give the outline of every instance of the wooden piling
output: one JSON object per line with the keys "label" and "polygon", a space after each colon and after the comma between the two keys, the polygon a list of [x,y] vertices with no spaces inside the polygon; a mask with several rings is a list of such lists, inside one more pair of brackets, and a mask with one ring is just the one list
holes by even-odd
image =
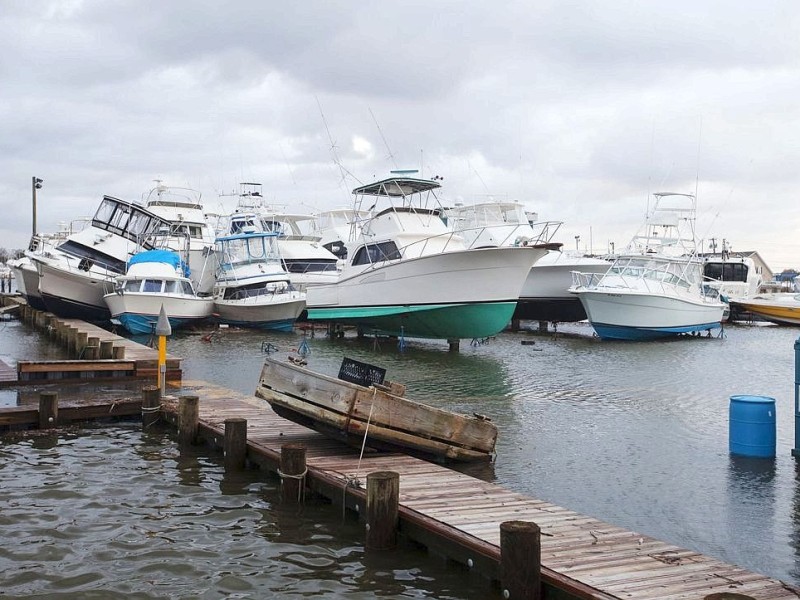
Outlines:
{"label": "wooden piling", "polygon": [[56,427],[58,420],[58,396],[57,392],[49,391],[40,392],[39,401],[39,429],[47,429]]}
{"label": "wooden piling", "polygon": [[199,396],[184,395],[179,398],[179,419],[178,430],[179,445],[184,446],[191,445],[195,443],[197,437],[199,414]]}
{"label": "wooden piling", "polygon": [[146,386],[142,388],[142,425],[144,430],[146,430],[157,422],[160,417],[160,407],[161,399],[160,388],[157,386]]}
{"label": "wooden piling", "polygon": [[83,358],[89,360],[98,360],[99,354],[100,338],[96,337],[88,337],[87,345],[84,354]]}
{"label": "wooden piling", "polygon": [[99,359],[113,359],[113,340],[104,340],[99,342]]}
{"label": "wooden piling", "polygon": [[304,445],[300,444],[289,443],[281,446],[280,474],[282,482],[282,498],[284,503],[293,504],[301,503],[305,486],[306,462],[306,449]]}
{"label": "wooden piling", "polygon": [[84,352],[85,348],[88,344],[88,332],[76,331],[76,351],[75,353],[77,357],[84,357]]}
{"label": "wooden piling", "polygon": [[223,447],[224,457],[224,466],[225,472],[231,472],[243,470],[246,464],[247,444],[247,420],[243,418],[229,418],[224,421],[225,430]]}
{"label": "wooden piling", "polygon": [[456,353],[458,353],[460,349],[460,340],[458,339],[449,339],[447,340],[449,351],[449,352]]}
{"label": "wooden piling", "polygon": [[112,351],[112,359],[123,360],[125,357],[125,346],[113,346]]}
{"label": "wooden piling", "polygon": [[399,509],[399,473],[391,471],[378,471],[367,474],[367,491],[366,518],[367,522],[366,549],[380,550],[393,548],[396,544]]}
{"label": "wooden piling", "polygon": [[540,531],[539,526],[532,522],[522,521],[507,521],[500,524],[500,579],[504,597],[508,598],[528,600],[540,600],[542,596],[541,573],[541,554]]}

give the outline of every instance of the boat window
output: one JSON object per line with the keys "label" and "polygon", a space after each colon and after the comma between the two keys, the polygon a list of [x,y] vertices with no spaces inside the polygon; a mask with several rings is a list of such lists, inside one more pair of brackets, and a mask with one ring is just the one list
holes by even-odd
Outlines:
{"label": "boat window", "polygon": [[116,204],[106,199],[104,199],[101,203],[96,212],[93,220],[103,224],[108,223],[112,216]]}
{"label": "boat window", "polygon": [[180,294],[181,290],[180,281],[174,280],[169,280],[165,282],[165,290],[164,288],[165,293],[169,293]]}
{"label": "boat window", "polygon": [[141,280],[130,280],[125,283],[124,290],[130,292],[140,292]]}
{"label": "boat window", "polygon": [[182,285],[183,293],[189,295],[194,295],[194,291],[190,282],[188,281],[182,281],[181,283]]}
{"label": "boat window", "polygon": [[263,230],[269,232],[275,232],[281,236],[285,235],[284,227],[282,223],[277,221],[266,219],[262,219]]}
{"label": "boat window", "polygon": [[162,286],[162,280],[145,279],[142,291],[148,293],[157,293],[161,292]]}
{"label": "boat window", "polygon": [[748,270],[748,266],[743,263],[709,263],[705,265],[704,274],[706,278],[716,280],[730,282],[747,282]]}
{"label": "boat window", "polygon": [[264,238],[260,236],[258,236],[247,239],[248,253],[252,259],[260,259],[265,257],[265,251]]}
{"label": "boat window", "polygon": [[188,227],[190,237],[194,239],[203,239],[202,226],[198,225],[191,225],[191,223]]}
{"label": "boat window", "polygon": [[127,227],[130,215],[130,211],[128,207],[123,205],[117,205],[115,210],[109,222],[109,225],[119,232],[123,232]]}
{"label": "boat window", "polygon": [[354,265],[367,264],[379,262],[387,260],[394,260],[402,258],[395,243],[391,241],[381,243],[363,246],[357,250],[352,263]]}
{"label": "boat window", "polygon": [[337,263],[336,259],[319,259],[315,260],[301,259],[285,259],[283,263],[284,268],[287,272],[294,273],[324,272],[337,270]]}

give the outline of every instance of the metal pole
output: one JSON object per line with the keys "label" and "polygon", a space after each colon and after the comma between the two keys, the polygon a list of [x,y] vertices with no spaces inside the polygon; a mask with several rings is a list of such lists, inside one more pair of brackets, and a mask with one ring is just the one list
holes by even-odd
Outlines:
{"label": "metal pole", "polygon": [[36,235],[37,231],[37,183],[35,175],[32,179],[32,235]]}
{"label": "metal pole", "polygon": [[166,336],[160,335],[158,338],[158,364],[159,368],[158,373],[159,374],[158,381],[162,397],[166,396]]}
{"label": "metal pole", "polygon": [[795,457],[800,457],[800,337],[794,342],[795,362],[795,376],[794,385],[795,395],[794,399],[795,417],[795,443],[791,453]]}

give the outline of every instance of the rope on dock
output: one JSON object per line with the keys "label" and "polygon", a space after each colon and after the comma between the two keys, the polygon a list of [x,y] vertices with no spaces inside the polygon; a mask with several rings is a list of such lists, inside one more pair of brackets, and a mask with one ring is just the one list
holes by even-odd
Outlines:
{"label": "rope on dock", "polygon": [[284,473],[278,468],[276,469],[278,474],[281,479],[282,485],[285,478],[294,479],[301,481],[301,485],[298,486],[298,503],[304,502],[305,484],[305,478],[308,472],[307,466],[302,473],[298,474],[288,474]]}

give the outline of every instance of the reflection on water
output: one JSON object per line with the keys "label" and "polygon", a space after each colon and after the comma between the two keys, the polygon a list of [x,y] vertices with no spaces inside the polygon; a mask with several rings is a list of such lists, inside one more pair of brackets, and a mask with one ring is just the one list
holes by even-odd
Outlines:
{"label": "reflection on water", "polygon": [[[410,341],[405,352],[399,352],[394,341],[349,338],[331,341],[320,333],[307,339],[309,368],[336,376],[343,355],[387,368],[387,378],[407,384],[407,397],[452,410],[489,415],[500,429],[496,462],[475,475],[583,513],[795,583],[800,583],[800,472],[789,452],[793,444],[794,344],[800,329],[744,326],[727,327],[723,339],[699,337],[650,343],[600,342],[585,324],[561,326],[559,336],[539,336],[530,331],[500,334],[484,345],[472,346],[465,341],[456,355],[442,342]],[[244,332],[228,330],[205,342],[197,335],[178,333],[169,340],[169,352],[184,358],[184,377],[209,381],[252,395],[263,363],[262,342],[276,346],[280,357],[300,347],[302,333]],[[728,416],[730,396],[740,393],[776,397],[778,458],[763,463],[728,456]],[[332,559],[339,568],[326,570],[321,580],[346,578],[351,591],[383,577],[384,565],[371,572],[362,555],[344,543]],[[282,545],[288,536],[305,536],[292,521],[272,512],[252,528]],[[208,486],[206,460],[201,458],[174,482],[187,492]],[[280,565],[313,570],[294,548]],[[409,576],[418,585],[430,572],[426,568]],[[214,474],[217,495],[229,484]],[[335,526],[324,534],[341,540]]]}

